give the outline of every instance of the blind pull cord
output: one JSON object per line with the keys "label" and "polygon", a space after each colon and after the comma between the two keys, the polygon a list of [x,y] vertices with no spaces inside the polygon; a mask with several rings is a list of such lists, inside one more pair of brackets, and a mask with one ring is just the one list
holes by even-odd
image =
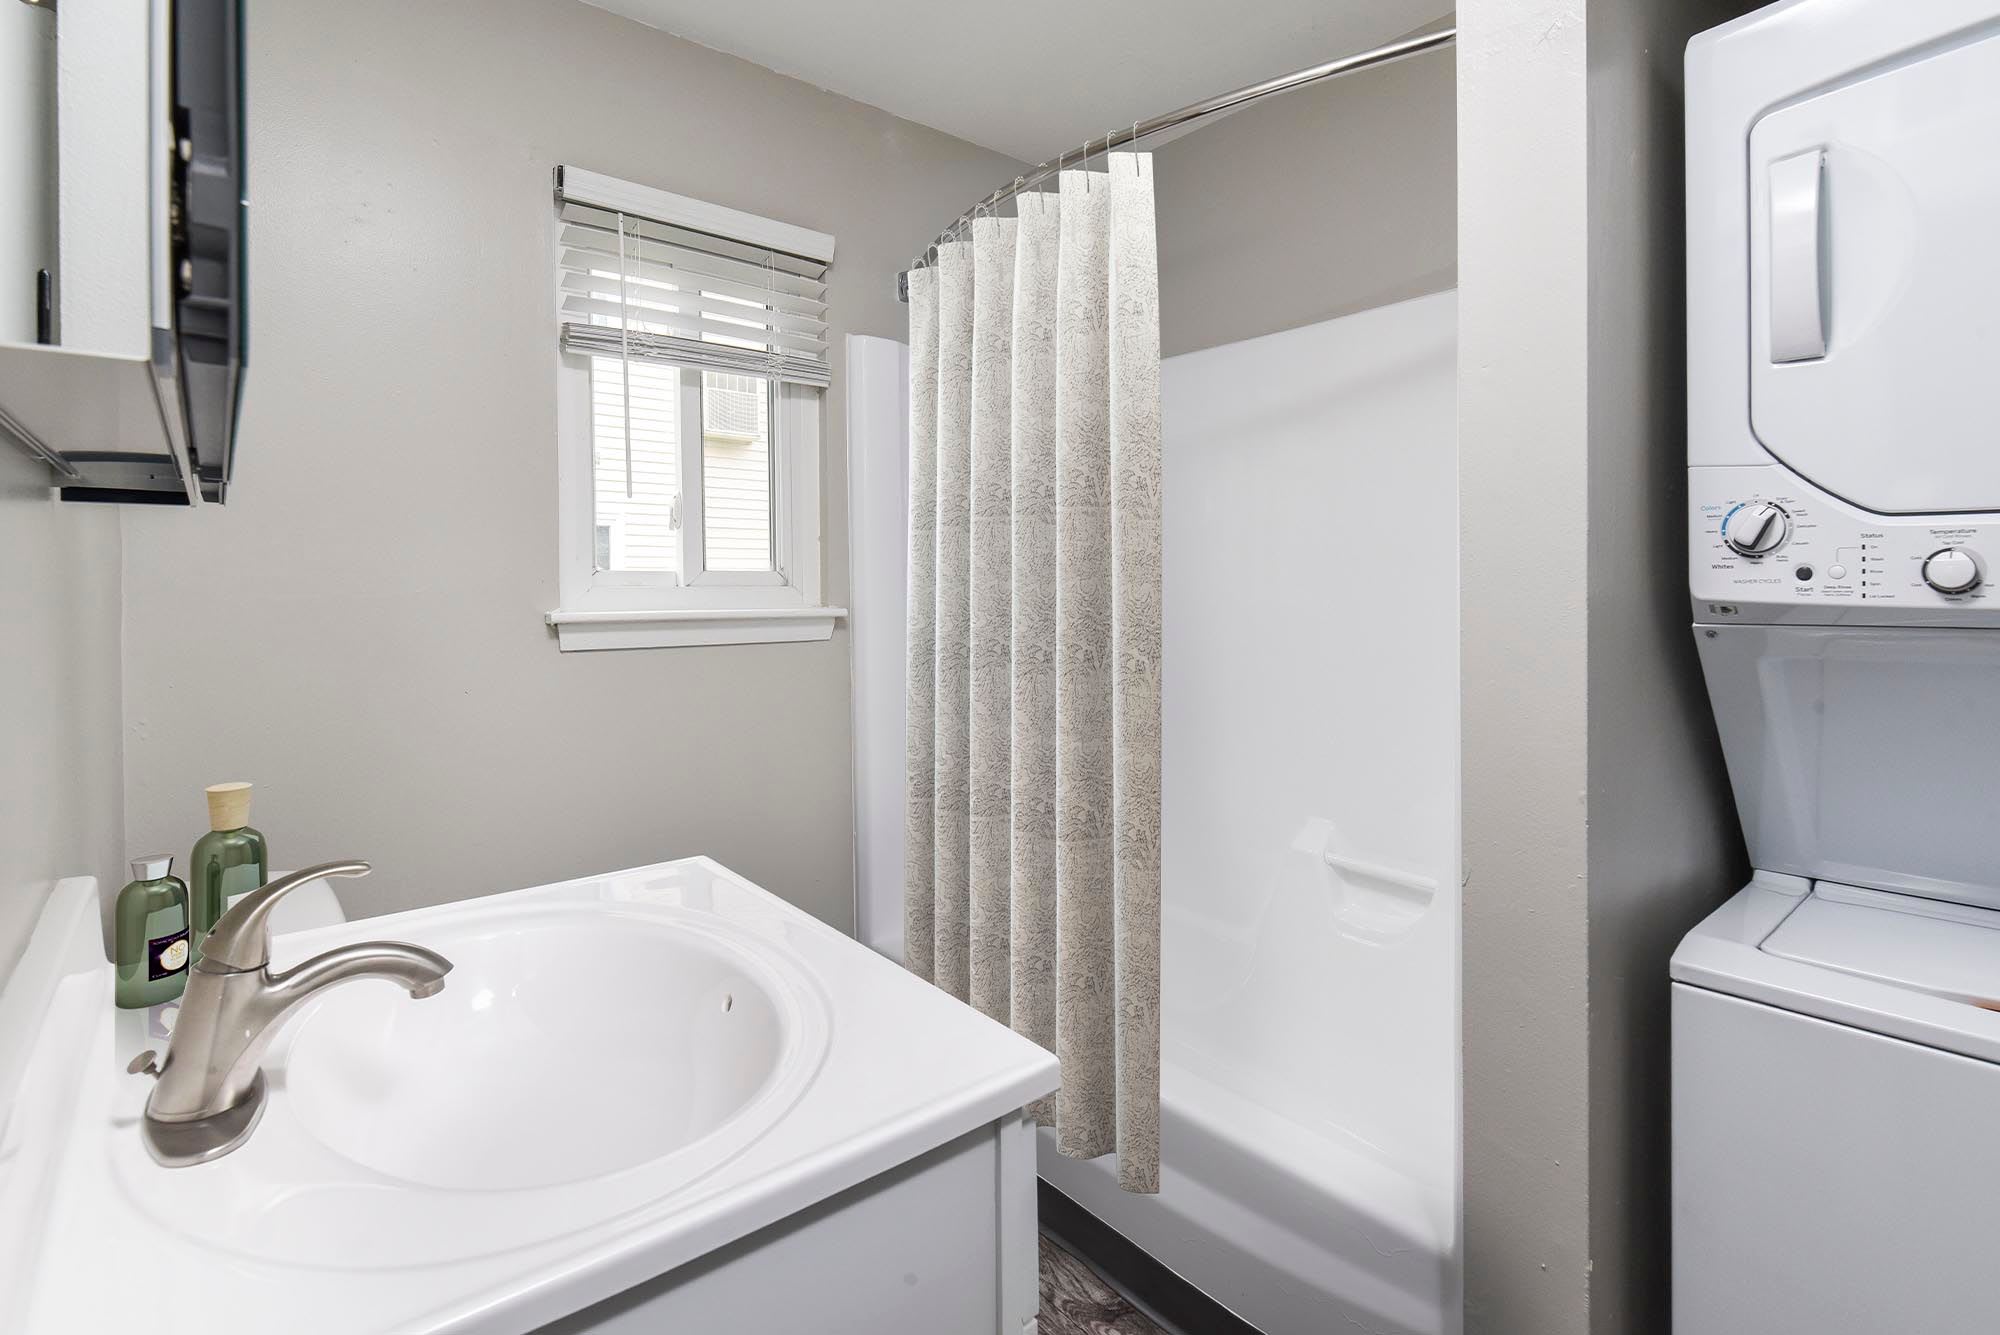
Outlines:
{"label": "blind pull cord", "polygon": [[634,483],[631,427],[629,334],[630,312],[625,246],[627,218],[621,212],[618,216],[619,242],[619,280],[621,396],[622,400],[621,419],[624,455],[625,495],[628,500],[634,498]]}

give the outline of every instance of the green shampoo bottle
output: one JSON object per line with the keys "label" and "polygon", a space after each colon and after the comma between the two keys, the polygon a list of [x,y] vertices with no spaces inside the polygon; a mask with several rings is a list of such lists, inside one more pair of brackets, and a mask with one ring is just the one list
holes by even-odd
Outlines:
{"label": "green shampoo bottle", "polygon": [[171,874],[172,855],[156,854],[131,860],[132,881],[121,890],[114,905],[115,997],[117,1007],[129,1009],[143,1008],[179,998],[184,988],[190,957],[190,910],[188,886]]}
{"label": "green shampoo bottle", "polygon": [[191,855],[189,873],[192,890],[192,937],[195,960],[199,960],[202,942],[228,908],[232,898],[265,885],[270,875],[266,837],[248,825],[252,785],[239,782],[211,785],[205,790],[212,829],[198,840]]}

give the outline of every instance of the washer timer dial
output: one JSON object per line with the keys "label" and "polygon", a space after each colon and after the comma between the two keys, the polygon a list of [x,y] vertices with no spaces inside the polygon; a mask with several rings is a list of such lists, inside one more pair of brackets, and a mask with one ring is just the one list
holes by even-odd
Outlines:
{"label": "washer timer dial", "polygon": [[1938,550],[1925,559],[1922,569],[1923,580],[1934,590],[1945,595],[1955,595],[1970,592],[1982,582],[1983,573],[1977,560],[1972,553],[1961,548],[1947,547]]}
{"label": "washer timer dial", "polygon": [[1728,546],[1741,555],[1752,557],[1766,556],[1781,547],[1789,535],[1790,517],[1782,507],[1767,501],[1752,501],[1739,504],[1726,515],[1722,524],[1722,535]]}

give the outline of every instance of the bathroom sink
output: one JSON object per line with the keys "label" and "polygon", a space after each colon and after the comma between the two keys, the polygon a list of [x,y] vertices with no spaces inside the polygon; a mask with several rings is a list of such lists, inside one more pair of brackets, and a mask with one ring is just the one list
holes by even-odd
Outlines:
{"label": "bathroom sink", "polygon": [[[356,980],[311,998],[282,1026],[262,1062],[267,1094],[257,1128],[233,1153],[188,1167],[163,1167],[144,1148],[140,1118],[152,1081],[127,1071],[138,1052],[162,1046],[173,1010],[117,1011],[100,949],[96,885],[84,879],[50,901],[64,925],[16,971],[36,988],[0,990],[0,1048],[28,1039],[16,1105],[0,1112],[0,1292],[7,1295],[6,1331],[48,1335],[119,1328],[141,1293],[155,1335],[208,1335],[220,1328],[312,1335],[522,1335],[686,1267],[688,1295],[756,1250],[755,1287],[837,1269],[846,1294],[871,1267],[886,1302],[974,1234],[1032,1248],[1033,1135],[1018,1110],[1056,1088],[1054,1057],[711,860],[693,858],[272,937],[275,969],[366,938],[411,942],[453,961],[443,990],[420,1000],[381,980]],[[831,1232],[817,1223],[876,1189],[930,1193],[902,1253],[883,1240],[906,1208]],[[850,1249],[841,1261],[799,1262],[787,1249],[809,1237]],[[9,1002],[32,995],[37,1017],[10,1029]],[[995,1215],[1001,1162],[1015,1185]],[[690,1318],[665,1329],[726,1329]]]}
{"label": "bathroom sink", "polygon": [[703,1180],[778,1123],[812,1082],[828,1048],[827,1004],[805,968],[780,941],[759,935],[748,922],[681,903],[572,897],[553,886],[278,937],[273,960],[279,967],[349,940],[388,936],[436,950],[454,963],[442,992],[418,1002],[396,987],[358,980],[310,1000],[274,1041],[264,1063],[270,1098],[257,1131],[227,1159],[230,1171],[157,1172],[139,1156],[114,1155],[113,1172],[134,1205],[166,1226],[250,1260],[357,1270],[393,1265],[454,1263],[569,1236],[643,1206],[699,1194]]}
{"label": "bathroom sink", "polygon": [[421,942],[455,963],[445,991],[419,1006],[394,987],[353,986],[334,991],[299,1021],[284,1068],[287,1094],[302,1128],[340,1156],[388,1177],[438,1189],[487,1191],[544,1187],[620,1172],[693,1148],[746,1111],[777,1076],[787,1039],[779,1000],[738,947],[710,932],[648,916],[557,910],[461,924],[422,934]]}

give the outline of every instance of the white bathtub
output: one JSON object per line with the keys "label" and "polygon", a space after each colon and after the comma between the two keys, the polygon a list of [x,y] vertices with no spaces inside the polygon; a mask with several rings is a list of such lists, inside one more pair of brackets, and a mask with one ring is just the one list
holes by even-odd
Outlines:
{"label": "white bathtub", "polygon": [[1378,1335],[1445,1335],[1451,1328],[1456,1217],[1451,987],[1428,999],[1408,985],[1451,960],[1450,915],[1436,906],[1389,943],[1357,938],[1339,920],[1341,893],[1305,883],[1279,888],[1266,905],[1253,944],[1223,936],[1211,924],[1168,910],[1162,1191],[1152,1198],[1120,1192],[1109,1158],[1083,1163],[1061,1157],[1044,1129],[1039,1157],[1042,1177],[1266,1335],[1315,1335],[1350,1329]]}
{"label": "white bathtub", "polygon": [[[1207,1017],[1168,1007],[1163,1076],[1163,1186],[1158,1196],[1135,1196],[1117,1189],[1111,1158],[1078,1162],[1056,1154],[1051,1131],[1042,1130],[1039,1160],[1043,1178],[1266,1335],[1318,1335],[1352,1329],[1378,1335],[1445,1335],[1454,1298],[1455,1171],[1451,1067],[1433,1054],[1450,1016],[1404,1014],[1368,997],[1370,968],[1335,946],[1334,960],[1353,967],[1344,980],[1338,967],[1316,971],[1323,1007],[1296,1031],[1324,1072],[1341,1072],[1352,1089],[1263,1069],[1256,1033],[1271,1033],[1270,1017],[1283,1013],[1275,963]],[[1204,1044],[1203,1021],[1243,1022],[1251,1011],[1266,1017],[1234,1054]],[[1169,916],[1166,935],[1194,950],[1203,928]],[[1289,940],[1302,951],[1315,935],[1301,930]],[[1379,962],[1392,968],[1405,957],[1391,949]],[[1421,952],[1433,944],[1416,938],[1406,948]]]}
{"label": "white bathtub", "polygon": [[1442,1335],[1455,1308],[1457,987],[1454,294],[1447,293],[1168,360],[1163,371],[1166,497],[1163,1191],[1151,1199],[1117,1191],[1108,1164],[1062,1160],[1045,1132],[1040,1160],[1043,1177],[1267,1335]]}

